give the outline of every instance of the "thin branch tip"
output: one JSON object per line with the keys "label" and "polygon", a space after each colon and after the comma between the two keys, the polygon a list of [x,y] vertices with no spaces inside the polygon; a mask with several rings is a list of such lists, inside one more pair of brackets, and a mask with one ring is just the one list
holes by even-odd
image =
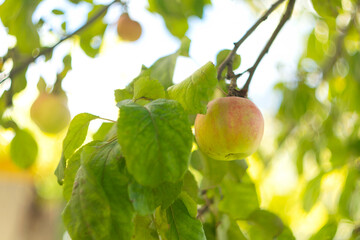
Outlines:
{"label": "thin branch tip", "polygon": [[218,69],[218,73],[217,76],[219,81],[221,78],[222,73],[224,70],[229,61],[233,59],[238,49],[241,45],[257,28],[262,22],[266,20],[271,13],[282,3],[286,0],[277,0],[254,24],[241,38],[239,41],[234,43],[234,47],[227,57],[220,65]]}
{"label": "thin branch tip", "polygon": [[263,58],[269,51],[271,46],[281,30],[285,24],[291,17],[294,8],[295,2],[297,0],[288,0],[288,4],[285,11],[276,28],[258,57],[254,65],[247,70],[249,72],[249,76],[247,80],[242,89],[243,90],[247,93],[248,90],[252,79],[257,68]]}

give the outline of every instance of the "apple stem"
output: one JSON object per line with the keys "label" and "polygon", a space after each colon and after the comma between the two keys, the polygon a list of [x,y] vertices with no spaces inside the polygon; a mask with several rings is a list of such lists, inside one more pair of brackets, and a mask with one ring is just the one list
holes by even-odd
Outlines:
{"label": "apple stem", "polygon": [[237,80],[243,73],[239,75],[235,75],[233,71],[232,70],[232,64],[233,66],[232,59],[229,63],[229,65],[227,75],[227,79],[228,77],[231,81],[229,87],[227,96],[235,96],[240,97],[247,98],[247,89],[245,92],[243,89],[239,90],[237,88]]}
{"label": "apple stem", "polygon": [[234,88],[231,86],[229,86],[229,88],[227,96],[234,96],[238,97],[247,98],[248,90],[241,89],[239,90],[235,88]]}

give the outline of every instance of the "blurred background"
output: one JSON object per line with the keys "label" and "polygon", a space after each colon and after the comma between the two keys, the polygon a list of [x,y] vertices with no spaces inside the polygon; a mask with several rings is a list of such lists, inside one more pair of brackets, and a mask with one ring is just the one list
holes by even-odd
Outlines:
{"label": "blurred background", "polygon": [[[0,224],[1,240],[30,239],[68,239],[62,226],[61,213],[65,203],[54,173],[61,155],[62,141],[66,134],[69,119],[84,111],[105,118],[116,120],[118,115],[113,90],[124,87],[138,75],[143,64],[148,67],[158,59],[177,50],[184,35],[191,39],[190,57],[178,57],[174,75],[174,83],[181,82],[209,60],[215,62],[219,50],[230,49],[274,1],[246,0],[196,0],[198,10],[188,9],[180,14],[156,4],[163,1],[144,0],[115,2],[101,0],[0,0]],[[261,110],[265,118],[265,135],[259,151],[248,159],[249,173],[256,184],[261,206],[277,214],[292,230],[297,239],[360,239],[360,80],[360,14],[359,1],[353,0],[297,0],[291,21],[287,22],[255,73],[248,96]],[[284,3],[256,30],[240,48],[241,66],[235,71],[239,73],[251,67],[277,25],[285,8]],[[142,30],[140,38],[132,42],[122,40],[117,31],[117,21],[125,10],[133,20],[140,23]],[[99,127],[101,122],[94,121],[90,126],[89,140]],[[237,81],[240,88],[245,81],[246,75]],[[91,24],[85,23],[103,10]],[[46,119],[41,111],[52,113]],[[60,120],[54,117],[59,113],[63,116]],[[84,31],[76,31],[85,25]]]}

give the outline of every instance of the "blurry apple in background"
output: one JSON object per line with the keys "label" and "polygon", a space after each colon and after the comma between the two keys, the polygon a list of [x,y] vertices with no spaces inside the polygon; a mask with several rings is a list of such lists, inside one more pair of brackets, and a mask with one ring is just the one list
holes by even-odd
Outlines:
{"label": "blurry apple in background", "polygon": [[118,35],[122,40],[129,41],[135,41],[140,38],[142,31],[141,25],[136,21],[132,20],[129,16],[128,13],[123,13],[120,17],[117,23],[117,29]]}
{"label": "blurry apple in background", "polygon": [[259,109],[249,99],[240,97],[222,97],[209,102],[206,115],[198,114],[195,121],[195,137],[200,149],[211,158],[218,160],[231,160],[242,159],[250,155],[255,152],[260,144],[263,135],[264,127],[264,122],[263,117]]}
{"label": "blurry apple in background", "polygon": [[70,120],[70,114],[67,103],[67,98],[63,95],[44,92],[41,92],[37,98],[32,105],[30,110],[30,114],[31,118],[42,131],[48,133],[54,134],[58,133],[62,130],[69,124]]}

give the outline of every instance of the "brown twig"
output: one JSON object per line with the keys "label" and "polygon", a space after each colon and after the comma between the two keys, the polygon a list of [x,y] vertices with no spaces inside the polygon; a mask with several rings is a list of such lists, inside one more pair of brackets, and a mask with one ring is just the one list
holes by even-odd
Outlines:
{"label": "brown twig", "polygon": [[[105,6],[94,15],[83,25],[72,33],[66,36],[61,39],[55,44],[52,47],[44,48],[35,56],[29,58],[13,69],[10,72],[8,76],[13,82],[14,77],[23,71],[33,62],[38,58],[43,55],[47,54],[54,50],[58,45],[84,30],[104,14],[110,6],[117,2],[124,4],[121,0],[115,0]],[[6,104],[7,106],[11,106],[12,105],[13,85],[12,83],[8,91]]]}
{"label": "brown twig", "polygon": [[243,96],[241,97],[247,97],[247,95],[248,89],[256,69],[263,58],[268,52],[272,44],[282,28],[285,24],[290,18],[292,14],[295,3],[295,0],[289,0],[286,10],[275,30],[265,46],[260,54],[257,59],[254,65],[247,70],[249,74],[249,76],[246,82],[243,87],[240,91]]}
{"label": "brown twig", "polygon": [[210,210],[210,205],[213,203],[213,199],[209,199],[206,197],[205,196],[205,201],[206,201],[205,205],[198,210],[197,220],[198,219],[200,219],[204,214]]}
{"label": "brown twig", "polygon": [[209,209],[209,205],[206,205],[204,206],[198,210],[198,212],[197,219],[200,219],[204,213],[205,214]]}
{"label": "brown twig", "polygon": [[4,82],[5,82],[5,79],[6,81],[9,77],[9,75],[5,73],[0,73],[0,84]]}
{"label": "brown twig", "polygon": [[225,68],[225,67],[229,65],[230,61],[232,61],[238,49],[241,45],[256,29],[262,22],[266,20],[271,13],[282,3],[286,0],[279,0],[273,4],[257,21],[242,37],[238,42],[234,43],[234,47],[233,49],[226,58],[220,65],[218,69],[218,72],[217,77],[219,81],[221,79],[221,75]]}
{"label": "brown twig", "polygon": [[88,27],[89,26],[105,13],[109,7],[113,4],[117,2],[119,2],[119,0],[114,0],[114,1],[110,3],[104,7],[87,21],[86,23],[72,33],[59,40],[58,42],[51,47],[42,49],[37,56],[33,57],[32,57],[28,59],[20,65],[12,70],[10,73],[10,78],[15,76],[21,72],[23,70],[31,63],[41,56],[46,54],[50,52],[60,44],[66,40],[72,37]]}

